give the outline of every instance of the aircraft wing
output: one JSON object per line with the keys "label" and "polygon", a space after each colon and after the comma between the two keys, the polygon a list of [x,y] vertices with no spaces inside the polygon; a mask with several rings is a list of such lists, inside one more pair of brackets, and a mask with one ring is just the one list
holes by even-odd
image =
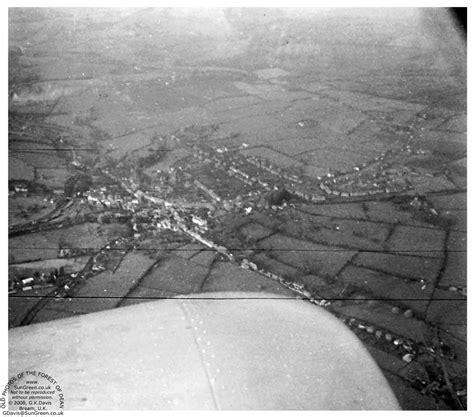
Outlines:
{"label": "aircraft wing", "polygon": [[243,293],[206,293],[189,297],[161,300],[13,329],[9,331],[9,376],[30,370],[42,371],[52,377],[62,389],[66,410],[131,409],[159,410],[172,409],[218,409],[257,410],[261,409],[310,410],[399,409],[398,403],[382,373],[363,345],[349,329],[325,310],[301,300],[289,299],[271,294]]}

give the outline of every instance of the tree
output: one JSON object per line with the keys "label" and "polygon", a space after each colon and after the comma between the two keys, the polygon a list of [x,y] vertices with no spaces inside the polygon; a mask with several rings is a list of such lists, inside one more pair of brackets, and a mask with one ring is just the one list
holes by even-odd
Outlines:
{"label": "tree", "polygon": [[75,197],[79,193],[83,193],[88,190],[93,186],[93,182],[91,176],[86,174],[82,173],[69,178],[64,185],[64,192],[65,196],[70,197]]}
{"label": "tree", "polygon": [[284,189],[275,190],[268,193],[265,197],[268,204],[268,205],[272,206],[273,205],[278,206],[282,205],[285,201],[289,201],[291,199],[291,195],[287,190],[283,188]]}

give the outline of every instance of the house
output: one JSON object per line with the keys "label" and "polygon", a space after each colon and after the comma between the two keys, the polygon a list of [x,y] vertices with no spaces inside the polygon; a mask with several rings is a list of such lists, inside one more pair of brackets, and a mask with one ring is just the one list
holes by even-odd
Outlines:
{"label": "house", "polygon": [[243,259],[242,262],[242,267],[245,269],[251,269],[255,271],[257,270],[257,267],[255,263],[251,262],[247,259]]}
{"label": "house", "polygon": [[203,228],[207,228],[207,220],[203,219],[200,217],[193,214],[192,215],[192,219],[191,217],[192,222],[198,226]]}
{"label": "house", "polygon": [[321,189],[328,194],[331,194],[331,190],[326,184],[322,183],[321,182],[320,187]]}
{"label": "house", "polygon": [[58,258],[67,258],[71,256],[71,249],[67,248],[63,248],[59,250]]}
{"label": "house", "polygon": [[311,201],[315,202],[320,201],[324,201],[327,199],[323,196],[317,195],[312,195],[311,197]]}

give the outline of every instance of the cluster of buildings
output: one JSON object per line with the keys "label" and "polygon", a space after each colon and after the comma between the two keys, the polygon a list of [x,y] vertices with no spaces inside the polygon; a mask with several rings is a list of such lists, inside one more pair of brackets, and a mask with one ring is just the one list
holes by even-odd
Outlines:
{"label": "cluster of buildings", "polygon": [[[387,177],[393,174],[388,170],[379,170],[373,174],[381,177],[381,181],[377,178],[362,179],[362,174],[366,174],[367,170],[361,173],[361,168],[356,167],[353,173],[335,175],[330,173],[324,178],[320,178],[316,181],[309,177],[296,175],[273,165],[267,161],[257,157],[231,153],[227,147],[221,146],[214,148],[205,144],[199,144],[187,142],[185,146],[191,149],[195,158],[204,163],[212,163],[212,169],[216,169],[250,186],[255,187],[256,196],[263,191],[275,190],[277,182],[282,187],[282,180],[286,180],[284,186],[290,194],[309,202],[318,203],[324,202],[328,196],[345,197],[359,197],[391,192],[399,192],[408,187],[405,183],[396,179],[387,184]],[[241,208],[247,212],[251,211],[256,199],[248,189],[238,195],[247,201],[236,202],[237,200],[220,195],[213,186],[206,184],[201,179],[194,179],[191,184],[210,198],[213,204],[228,211]],[[123,189],[135,196],[129,203],[137,207],[146,200],[153,204],[168,206],[179,206],[168,199],[156,196],[155,192],[143,191],[139,190],[137,184],[126,178],[122,178],[121,184]],[[365,168],[370,164],[379,163],[393,151],[390,151],[362,166]],[[219,189],[219,178],[213,173],[209,178],[216,178],[216,185]],[[170,228],[169,220],[163,219],[163,227]],[[259,175],[260,170],[266,171],[268,175]],[[399,170],[394,170],[393,175],[400,175]],[[193,177],[192,172],[186,172],[189,178]],[[269,178],[268,173],[275,177],[273,181]],[[127,207],[131,210],[135,207]]]}
{"label": "cluster of buildings", "polygon": [[322,300],[316,300],[312,297],[310,292],[304,289],[304,287],[300,284],[288,281],[277,274],[258,267],[257,265],[246,258],[239,260],[224,246],[215,243],[210,239],[201,234],[204,230],[197,227],[190,227],[185,222],[182,216],[178,213],[174,212],[174,217],[176,221],[172,222],[168,219],[160,220],[161,227],[176,231],[181,231],[207,247],[212,249],[225,257],[231,262],[246,270],[249,270],[255,272],[281,284],[304,297],[308,298],[311,302],[324,306],[329,304],[329,302]]}
{"label": "cluster of buildings", "polygon": [[297,175],[289,173],[283,169],[279,167],[274,165],[269,162],[253,156],[247,156],[246,160],[257,167],[262,169],[274,175],[292,182],[297,184],[301,184],[304,182]]}
{"label": "cluster of buildings", "polygon": [[[111,209],[119,209],[134,213],[142,212],[144,203],[152,207],[163,207],[168,210],[152,217],[153,224],[159,229],[196,231],[200,233],[207,231],[209,218],[213,212],[221,210],[227,211],[241,210],[245,213],[250,213],[254,207],[260,207],[262,192],[269,192],[284,187],[292,196],[314,203],[323,203],[329,196],[340,197],[362,197],[385,193],[394,193],[402,191],[410,186],[403,180],[403,172],[399,169],[391,169],[386,160],[389,156],[393,157],[397,153],[412,152],[409,146],[390,150],[347,173],[329,173],[324,177],[313,178],[282,169],[259,157],[232,152],[225,146],[210,146],[206,143],[184,142],[180,144],[188,149],[201,164],[195,167],[203,172],[202,178],[193,169],[193,165],[178,170],[184,174],[182,184],[178,183],[174,184],[175,193],[168,193],[153,186],[141,186],[132,179],[120,174],[118,169],[114,167],[102,170],[106,175],[118,182],[125,193],[109,193],[105,187],[88,191],[84,196],[89,204]],[[189,194],[189,188],[194,188],[191,192],[196,192],[197,200],[206,198],[210,200],[185,203],[179,196],[179,189],[185,182]],[[203,216],[191,215],[199,208],[195,204],[213,207]],[[233,193],[228,192],[234,185],[230,177],[237,179]],[[137,233],[145,228],[134,224],[134,229]],[[227,174],[228,178],[221,182],[222,174]],[[179,218],[172,213],[181,213]],[[239,187],[239,182],[247,185]],[[201,198],[199,192],[206,196]],[[161,176],[155,180],[160,182]],[[208,166],[211,171],[207,172]]]}
{"label": "cluster of buildings", "polygon": [[[392,149],[353,169],[353,172],[337,174],[329,173],[324,177],[318,177],[316,184],[314,179],[303,175],[296,175],[255,156],[249,156],[229,154],[229,150],[225,147],[219,147],[215,150],[205,145],[207,149],[201,149],[202,145],[192,144],[194,156],[205,162],[214,162],[214,166],[226,168],[227,174],[248,185],[260,187],[267,191],[273,190],[277,182],[281,185],[282,181],[286,181],[285,188],[293,195],[308,202],[319,203],[324,202],[329,196],[346,198],[355,197],[362,197],[388,193],[398,193],[411,187],[403,180],[403,172],[402,168],[391,169],[388,163],[384,163],[387,158],[399,153],[413,152],[409,146],[401,146],[397,149]],[[194,183],[213,199],[219,203],[223,200],[211,188],[198,181]],[[263,180],[261,175],[249,173],[256,168],[265,171],[275,177],[274,181]],[[250,164],[254,166],[253,170],[249,168],[246,164]]]}
{"label": "cluster of buildings", "polygon": [[[425,155],[426,151],[419,149],[415,151],[408,145],[399,144],[396,148],[392,148],[368,161],[353,169],[352,172],[336,174],[328,173],[325,177],[317,179],[320,192],[314,190],[314,179],[302,175],[298,176],[255,156],[230,156],[230,165],[228,169],[228,173],[248,185],[258,185],[269,191],[275,187],[269,181],[265,182],[257,175],[252,176],[245,168],[244,164],[248,163],[275,176],[275,182],[287,181],[285,188],[292,194],[307,201],[317,203],[324,202],[328,196],[341,197],[363,197],[381,194],[399,193],[410,188],[410,184],[404,179],[405,174],[409,171],[403,164],[402,158],[412,155]],[[221,158],[213,158],[212,152],[204,151],[203,155],[210,161],[215,159],[221,162]],[[224,153],[229,151],[224,147],[218,153]],[[194,144],[195,149],[200,148]]]}
{"label": "cluster of buildings", "polygon": [[208,229],[208,224],[207,220],[194,214],[189,214],[183,213],[176,209],[172,208],[167,216],[158,220],[155,224],[158,229],[165,229],[177,232],[182,232],[208,247],[227,257],[230,261],[234,261],[233,255],[223,246],[217,244],[203,235]]}
{"label": "cluster of buildings", "polygon": [[[201,179],[193,178],[193,173],[186,168],[179,170],[185,172],[185,177],[192,180],[194,187],[210,198],[211,203],[201,203],[212,207],[208,210],[203,210],[198,214],[199,208],[162,194],[158,195],[150,186],[148,190],[141,190],[139,185],[129,178],[120,175],[115,167],[103,172],[118,183],[125,193],[109,193],[106,187],[90,190],[83,195],[89,204],[111,209],[129,210],[134,215],[132,225],[137,237],[144,231],[165,229],[176,232],[180,231],[234,261],[233,257],[226,248],[216,244],[205,236],[214,212],[222,209],[226,211],[241,209],[246,213],[250,213],[264,191],[269,192],[283,186],[290,194],[307,201],[317,203],[325,202],[327,196],[350,197],[359,197],[381,193],[400,191],[404,185],[401,181],[392,181],[392,189],[386,178],[400,176],[399,170],[391,170],[383,161],[395,151],[391,150],[360,167],[355,167],[354,172],[338,174],[329,173],[323,178],[314,179],[303,175],[299,176],[254,156],[247,156],[231,151],[225,146],[212,147],[205,144],[186,142],[183,146],[191,149],[194,157],[204,164],[211,163],[213,168],[255,188],[238,194],[238,198],[229,199],[218,193],[214,187],[204,183]],[[245,260],[241,263],[243,268],[266,274],[269,278],[280,281],[278,276],[258,270],[255,264]],[[222,188],[224,183],[228,186],[229,182],[220,182],[214,171],[210,175],[206,174],[211,180],[216,177],[216,186]],[[371,178],[367,172],[371,164],[376,178]],[[144,207],[147,202],[151,210]]]}
{"label": "cluster of buildings", "polygon": [[125,209],[124,205],[132,201],[121,195],[113,194],[108,191],[106,187],[101,187],[98,189],[91,189],[83,193],[82,196],[83,200],[87,202],[90,206],[94,207],[105,208],[110,208]]}
{"label": "cluster of buildings", "polygon": [[59,248],[57,256],[59,259],[78,258],[76,257],[86,256],[91,254],[91,249],[89,248]]}
{"label": "cluster of buildings", "polygon": [[194,180],[194,183],[196,186],[197,187],[203,191],[212,198],[215,202],[219,203],[222,201],[221,197],[217,195],[214,191],[205,185],[200,181],[198,180]]}
{"label": "cluster of buildings", "polygon": [[289,192],[297,197],[310,202],[318,203],[322,202],[326,200],[326,197],[320,194],[313,193],[309,192],[303,188],[301,187],[295,187],[294,189],[290,189]]}
{"label": "cluster of buildings", "polygon": [[56,269],[50,272],[42,272],[38,271],[34,273],[27,277],[22,278],[13,276],[9,276],[8,282],[9,286],[8,290],[9,294],[13,294],[19,291],[29,291],[37,289],[41,289],[55,286],[60,280],[65,278],[67,274],[64,273],[63,268],[58,269],[60,270]]}
{"label": "cluster of buildings", "polygon": [[28,188],[26,184],[14,184],[16,185],[12,185],[12,187],[9,187],[9,197],[16,196],[26,197],[28,194]]}
{"label": "cluster of buildings", "polygon": [[[329,174],[324,178],[321,179],[320,188],[325,194],[329,195],[345,197],[361,197],[382,194],[398,193],[406,190],[410,188],[410,184],[406,181],[404,177],[410,171],[403,164],[402,158],[413,153],[413,151],[409,145],[403,145],[385,152],[369,161],[362,164],[361,167],[354,167],[353,172],[345,173],[339,175]],[[415,154],[423,155],[426,151],[418,150]]]}
{"label": "cluster of buildings", "polygon": [[[241,156],[239,157],[233,154],[229,154],[229,150],[226,146],[217,147],[214,149],[206,145],[188,144],[193,149],[193,156],[202,162],[208,163],[212,162],[214,167],[221,168],[226,171],[228,175],[234,177],[244,183],[251,186],[258,184],[267,189],[270,189],[270,185],[260,180],[255,176],[249,174],[242,169],[243,162],[245,162],[245,158]],[[207,189],[202,189],[206,192],[209,193]],[[215,198],[211,194],[211,198]]]}

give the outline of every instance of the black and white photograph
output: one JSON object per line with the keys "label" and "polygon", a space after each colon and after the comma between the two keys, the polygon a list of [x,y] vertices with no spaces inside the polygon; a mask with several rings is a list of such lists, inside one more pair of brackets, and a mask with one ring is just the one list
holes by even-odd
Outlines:
{"label": "black and white photograph", "polygon": [[8,295],[4,294],[4,348],[0,404],[3,415],[68,415],[68,411],[106,411],[231,410],[246,411],[467,410],[467,44],[467,7],[450,7],[449,2],[369,4],[248,2],[115,4],[86,2],[74,4],[11,3],[4,7],[4,131],[9,135],[2,164],[8,189],[3,270],[8,270]]}

